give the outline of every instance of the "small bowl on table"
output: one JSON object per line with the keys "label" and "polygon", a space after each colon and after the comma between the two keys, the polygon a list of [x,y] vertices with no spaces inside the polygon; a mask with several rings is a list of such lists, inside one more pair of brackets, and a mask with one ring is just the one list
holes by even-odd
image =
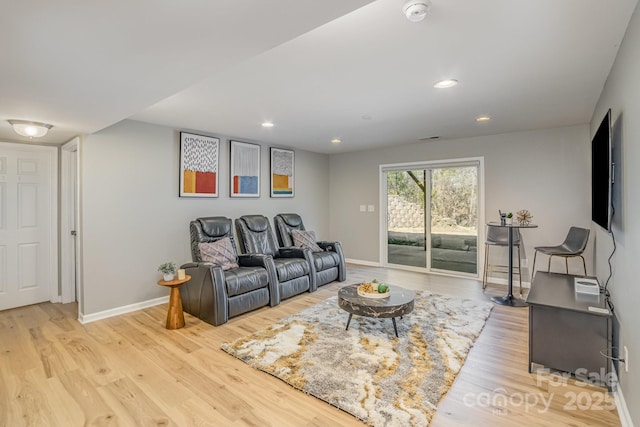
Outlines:
{"label": "small bowl on table", "polygon": [[358,286],[357,291],[358,295],[365,298],[378,299],[385,298],[389,297],[390,293],[390,289],[388,286],[385,293],[378,293],[377,288],[378,284],[369,282],[367,283],[363,283]]}

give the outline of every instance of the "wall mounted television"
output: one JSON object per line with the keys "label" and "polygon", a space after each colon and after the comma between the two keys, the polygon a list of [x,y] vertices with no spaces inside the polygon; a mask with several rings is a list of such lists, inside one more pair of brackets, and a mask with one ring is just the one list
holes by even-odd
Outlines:
{"label": "wall mounted television", "polygon": [[592,173],[591,177],[592,193],[592,221],[599,225],[607,231],[610,231],[612,215],[612,188],[613,178],[612,145],[611,110],[609,109],[601,122],[592,139]]}

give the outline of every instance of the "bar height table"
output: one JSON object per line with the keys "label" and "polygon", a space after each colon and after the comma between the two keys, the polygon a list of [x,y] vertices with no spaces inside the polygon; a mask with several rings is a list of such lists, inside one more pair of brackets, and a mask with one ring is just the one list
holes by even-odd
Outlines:
{"label": "bar height table", "polygon": [[498,222],[489,222],[486,226],[507,228],[508,232],[508,269],[507,273],[508,281],[508,291],[507,295],[500,297],[492,297],[491,300],[498,304],[514,307],[525,307],[528,305],[524,300],[514,297],[513,292],[513,229],[533,228],[537,228],[538,226],[534,224],[523,224],[519,223],[507,224],[502,224]]}

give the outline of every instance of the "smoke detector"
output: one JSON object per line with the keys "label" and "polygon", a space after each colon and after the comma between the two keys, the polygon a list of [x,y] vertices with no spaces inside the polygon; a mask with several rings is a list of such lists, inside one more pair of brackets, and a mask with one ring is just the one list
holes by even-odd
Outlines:
{"label": "smoke detector", "polygon": [[431,0],[410,0],[403,5],[403,11],[407,19],[412,22],[417,22],[421,21],[425,18],[428,11],[431,6]]}

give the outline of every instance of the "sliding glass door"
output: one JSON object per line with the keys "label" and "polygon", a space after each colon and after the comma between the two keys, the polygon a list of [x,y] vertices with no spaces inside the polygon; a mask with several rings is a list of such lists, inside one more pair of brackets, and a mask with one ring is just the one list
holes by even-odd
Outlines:
{"label": "sliding glass door", "polygon": [[426,202],[427,194],[425,190],[428,186],[426,170],[408,170],[404,171],[391,171],[386,174],[387,190],[387,263],[426,268],[427,264],[426,252],[428,235]]}
{"label": "sliding glass door", "polygon": [[477,274],[478,268],[477,264],[478,216],[478,168],[473,165],[463,167],[437,168],[431,170],[430,208],[431,212],[431,243],[430,264],[432,269],[445,270],[457,272]]}
{"label": "sliding glass door", "polygon": [[478,233],[479,225],[478,210],[480,198],[479,183],[479,160],[471,161],[446,163],[441,162],[430,164],[391,165],[382,167],[382,180],[386,189],[386,194],[382,201],[386,203],[386,239],[385,246],[386,264],[426,270],[477,275],[478,269]]}

